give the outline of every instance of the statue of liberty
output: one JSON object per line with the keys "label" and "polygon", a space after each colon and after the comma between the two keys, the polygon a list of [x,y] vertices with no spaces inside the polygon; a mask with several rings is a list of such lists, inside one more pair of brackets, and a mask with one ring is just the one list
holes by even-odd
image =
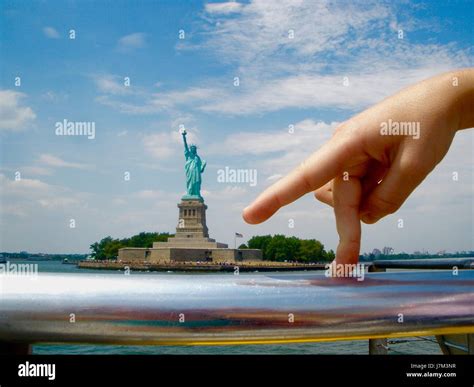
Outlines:
{"label": "statue of liberty", "polygon": [[204,171],[206,166],[206,162],[199,157],[197,153],[197,149],[196,145],[192,145],[188,147],[186,138],[187,132],[183,129],[181,133],[183,137],[184,145],[184,152],[186,160],[185,165],[186,180],[187,192],[182,198],[182,200],[198,200],[202,202],[204,201],[200,193],[201,187],[201,175]]}

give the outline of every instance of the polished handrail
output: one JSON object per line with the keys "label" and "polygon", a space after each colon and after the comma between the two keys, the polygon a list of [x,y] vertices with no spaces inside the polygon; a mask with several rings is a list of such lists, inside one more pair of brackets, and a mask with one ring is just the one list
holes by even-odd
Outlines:
{"label": "polished handrail", "polygon": [[376,260],[372,262],[375,268],[386,269],[390,269],[394,268],[401,269],[451,269],[455,268],[462,269],[469,269],[474,268],[474,258],[431,258],[427,259],[410,259],[388,260]]}
{"label": "polished handrail", "polygon": [[54,342],[115,344],[206,345],[307,342],[460,333],[474,333],[474,270],[459,271],[455,276],[452,271],[429,271],[369,273],[362,278],[326,278],[323,272],[279,274],[221,274],[205,275],[173,274],[80,274],[41,273],[37,275],[0,275],[0,341],[23,343]]}

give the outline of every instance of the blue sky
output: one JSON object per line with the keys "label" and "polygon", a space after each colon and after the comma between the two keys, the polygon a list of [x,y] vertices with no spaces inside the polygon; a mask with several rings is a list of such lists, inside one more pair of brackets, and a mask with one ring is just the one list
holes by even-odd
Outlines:
{"label": "blue sky", "polygon": [[[473,2],[463,1],[396,2],[256,1],[247,2],[129,1],[42,1],[22,2],[2,1],[0,25],[0,136],[1,232],[0,251],[86,252],[91,243],[105,236],[124,237],[142,231],[173,231],[178,219],[176,204],[184,191],[183,153],[178,128],[183,124],[208,165],[203,184],[211,236],[232,245],[234,232],[242,232],[246,238],[262,233],[281,233],[320,240],[329,248],[336,248],[337,238],[332,211],[308,196],[284,209],[264,225],[248,226],[241,220],[240,211],[262,190],[324,143],[340,122],[407,85],[443,71],[473,65]],[[473,250],[473,131],[458,134],[447,157],[398,212],[373,226],[364,226],[362,251],[391,246],[397,251]],[[95,138],[55,135],[55,123],[62,120],[95,122]],[[258,183],[254,187],[244,183],[220,183],[216,172],[224,167],[258,170]],[[397,219],[404,218],[405,229],[397,229]],[[450,176],[457,171],[460,177],[455,183]],[[130,78],[130,86],[123,85],[126,77]],[[21,78],[21,85],[15,85],[16,76]],[[126,172],[130,172],[130,180],[123,179]]]}

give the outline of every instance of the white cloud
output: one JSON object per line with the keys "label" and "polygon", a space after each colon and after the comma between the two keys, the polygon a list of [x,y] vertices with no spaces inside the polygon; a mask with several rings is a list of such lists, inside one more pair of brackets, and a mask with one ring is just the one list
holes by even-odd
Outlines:
{"label": "white cloud", "polygon": [[[398,39],[398,28],[403,27],[405,32],[420,29],[439,28],[425,20],[419,21],[412,16],[402,18],[401,5],[371,1],[367,4],[342,2],[290,0],[285,3],[262,0],[254,0],[244,4],[235,2],[209,3],[205,5],[205,16],[201,24],[203,30],[202,39],[191,48],[205,52],[224,64],[230,64],[231,73],[208,78],[195,85],[179,90],[141,92],[132,96],[125,94],[115,78],[103,78],[98,86],[103,95],[97,97],[96,101],[126,114],[151,114],[183,108],[227,115],[248,115],[290,109],[336,108],[351,111],[364,109],[406,86],[438,73],[473,64],[469,49],[463,49],[452,43],[436,44],[432,41],[420,43],[412,39]],[[132,34],[123,38],[132,46],[141,44],[141,35]],[[240,76],[240,87],[232,87],[233,76]],[[348,87],[342,83],[348,78]],[[291,30],[293,38],[288,37]]]}
{"label": "white cloud", "polygon": [[5,215],[11,215],[20,218],[25,218],[29,215],[21,205],[9,204],[2,204],[1,209],[0,207],[0,212]]}
{"label": "white cloud", "polygon": [[30,175],[49,175],[53,174],[51,169],[37,166],[27,166],[26,167],[22,167],[19,171],[23,174]]}
{"label": "white cloud", "polygon": [[0,184],[2,188],[2,194],[10,194],[16,196],[16,195],[20,196],[24,194],[28,194],[29,191],[41,192],[45,193],[49,192],[51,187],[48,184],[36,179],[27,179],[23,178],[19,180],[12,180],[8,179],[4,174],[0,174]]}
{"label": "white cloud", "polygon": [[91,167],[89,164],[68,162],[61,159],[60,158],[50,154],[41,154],[39,158],[39,162],[47,166],[54,167],[65,168],[88,169]]}
{"label": "white cloud", "polygon": [[222,201],[226,202],[233,201],[247,194],[249,190],[243,186],[238,186],[230,184],[226,184],[222,189],[214,191],[203,190],[202,195],[206,198],[212,199],[214,201]]}
{"label": "white cloud", "polygon": [[[146,135],[143,138],[143,144],[146,152],[154,158],[160,160],[165,160],[174,156],[178,152],[183,152],[182,138],[180,133],[176,130],[171,132],[163,132]],[[195,143],[197,142],[197,136],[192,132],[188,132],[187,137],[188,144]]]}
{"label": "white cloud", "polygon": [[54,196],[56,197],[48,198],[38,199],[38,202],[42,208],[49,209],[54,209],[63,208],[68,209],[74,206],[80,205],[81,201],[77,198],[73,197],[58,197]]}
{"label": "white cloud", "polygon": [[11,90],[0,90],[0,130],[6,130],[17,131],[24,130],[36,117],[36,115],[30,107],[26,106],[21,106],[21,101],[25,96],[25,94]]}
{"label": "white cloud", "polygon": [[[118,84],[114,77],[105,76],[96,82],[99,90],[104,94],[95,98],[97,102],[126,114],[154,114],[160,112],[173,110],[180,105],[192,105],[204,101],[209,100],[213,101],[225,97],[225,93],[217,88],[213,87],[191,87],[183,90],[163,92],[155,93],[157,92],[147,93],[142,90],[127,90]],[[134,102],[128,99],[133,93]],[[137,97],[142,99],[137,100]]]}
{"label": "white cloud", "polygon": [[158,112],[162,110],[162,109],[151,106],[145,105],[141,103],[136,103],[119,100],[112,98],[108,95],[100,95],[95,98],[95,101],[105,106],[107,106],[122,113],[131,114],[149,114]]}
{"label": "white cloud", "polygon": [[[192,124],[195,120],[194,116],[192,114],[186,113],[185,114],[181,114],[171,121],[171,127],[174,129],[179,130],[180,126],[180,125],[184,125],[186,129],[189,129]],[[193,127],[193,131],[197,131],[197,128]]]}
{"label": "white cloud", "polygon": [[[244,86],[241,93],[230,93],[224,98],[216,99],[209,102],[203,100],[198,107],[202,111],[232,115],[244,115],[277,111],[284,109],[337,108],[348,110],[362,109],[371,105],[396,92],[404,86],[455,67],[441,64],[436,67],[425,68],[418,70],[407,70],[403,73],[387,70],[369,74],[347,73],[339,75],[298,75],[276,79],[260,84],[253,83],[247,87]],[[347,77],[348,85],[344,85],[345,77]]]}
{"label": "white cloud", "polygon": [[108,74],[100,75],[92,76],[99,91],[106,94],[116,95],[120,95],[131,94],[133,90],[130,86],[125,86],[123,78],[122,79],[118,76]]}
{"label": "white cloud", "polygon": [[[451,43],[442,44],[420,43],[407,39],[398,39],[397,26],[403,26],[405,32],[417,28],[437,28],[424,21],[420,23],[412,18],[400,20],[398,4],[372,2],[368,4],[324,1],[289,1],[285,3],[256,0],[242,6],[240,14],[233,18],[222,17],[217,13],[210,15],[210,23],[203,43],[196,44],[195,48],[201,50],[206,49],[220,61],[236,65],[235,75],[241,76],[241,84],[238,89],[216,84],[207,97],[200,100],[198,96],[193,100],[195,108],[203,111],[235,115],[245,115],[291,108],[321,108],[362,109],[380,100],[407,85],[441,72],[473,64],[468,49],[464,50]],[[343,87],[344,76],[349,79],[349,87]],[[288,37],[290,29],[294,34],[293,40]]]}
{"label": "white cloud", "polygon": [[170,157],[175,154],[177,146],[175,139],[172,133],[164,132],[159,133],[147,135],[143,138],[143,142],[146,152],[155,158],[161,160],[166,159]]}
{"label": "white cloud", "polygon": [[137,32],[138,33],[134,33],[121,37],[118,41],[118,47],[119,51],[123,51],[126,52],[145,47],[146,43],[146,34]]}
{"label": "white cloud", "polygon": [[205,6],[205,11],[210,14],[218,14],[222,15],[234,13],[241,11],[243,7],[243,4],[233,1],[228,1],[230,2],[211,3],[207,3]]}
{"label": "white cloud", "polygon": [[198,87],[192,87],[178,91],[148,94],[143,94],[144,102],[132,102],[112,98],[108,95],[98,96],[96,101],[126,114],[152,114],[164,111],[170,111],[179,107],[193,108],[200,111],[233,116],[258,114],[286,109],[296,109],[337,108],[351,111],[363,109],[378,102],[405,87],[434,75],[459,67],[456,63],[467,63],[464,57],[460,56],[459,61],[454,57],[449,59],[443,54],[439,60],[433,59],[418,68],[390,69],[388,62],[372,72],[358,72],[353,68],[337,75],[307,74],[300,74],[276,78],[265,81],[254,79],[246,79],[241,84],[239,91],[217,85]]}
{"label": "white cloud", "polygon": [[264,132],[260,131],[256,132],[244,132],[234,133],[230,135],[222,142],[212,144],[207,148],[209,154],[242,155],[248,155],[263,156],[276,153],[280,155],[285,152],[293,150],[300,151],[309,147],[315,150],[315,146],[320,145],[330,137],[333,131],[338,126],[337,122],[328,123],[320,122],[316,122],[310,119],[294,123],[291,131],[288,127],[284,127],[278,130]]}
{"label": "white cloud", "polygon": [[45,36],[51,39],[59,39],[60,37],[60,36],[56,29],[52,27],[48,26],[47,26],[43,28],[43,32]]}
{"label": "white cloud", "polygon": [[5,213],[21,216],[24,216],[33,212],[38,204],[43,208],[51,209],[55,208],[77,206],[85,206],[84,198],[84,194],[70,191],[66,188],[49,184],[37,179],[22,178],[19,180],[10,180],[4,175],[0,173],[0,186],[2,194],[2,206],[0,206],[0,210],[4,210],[4,205],[8,209]]}
{"label": "white cloud", "polygon": [[68,100],[69,96],[67,93],[61,92],[55,92],[50,90],[42,94],[41,97],[43,99],[50,102],[55,102],[55,103]]}
{"label": "white cloud", "polygon": [[[361,38],[369,35],[374,28],[380,27],[379,22],[389,18],[390,9],[386,6],[373,2],[367,6],[353,5],[346,2],[337,3],[326,1],[304,1],[296,0],[284,2],[275,2],[263,0],[255,0],[245,5],[241,5],[241,13],[236,17],[232,18],[222,17],[219,13],[215,13],[211,19],[213,23],[206,46],[216,53],[221,59],[235,61],[240,64],[262,64],[270,55],[296,64],[302,55],[306,58],[325,51],[333,51],[349,41],[362,43]],[[289,39],[289,30],[294,31],[294,37]],[[321,59],[312,57],[317,61]]]}

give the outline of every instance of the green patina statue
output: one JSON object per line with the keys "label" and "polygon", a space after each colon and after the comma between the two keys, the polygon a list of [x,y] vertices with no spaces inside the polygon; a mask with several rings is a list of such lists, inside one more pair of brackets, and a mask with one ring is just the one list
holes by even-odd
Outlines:
{"label": "green patina statue", "polygon": [[182,198],[182,200],[195,200],[204,201],[200,193],[201,187],[201,175],[204,171],[206,166],[206,162],[199,157],[197,153],[197,147],[194,145],[188,146],[186,138],[187,133],[184,129],[181,132],[183,138],[185,151],[184,152],[186,160],[185,167],[186,179],[187,193]]}

